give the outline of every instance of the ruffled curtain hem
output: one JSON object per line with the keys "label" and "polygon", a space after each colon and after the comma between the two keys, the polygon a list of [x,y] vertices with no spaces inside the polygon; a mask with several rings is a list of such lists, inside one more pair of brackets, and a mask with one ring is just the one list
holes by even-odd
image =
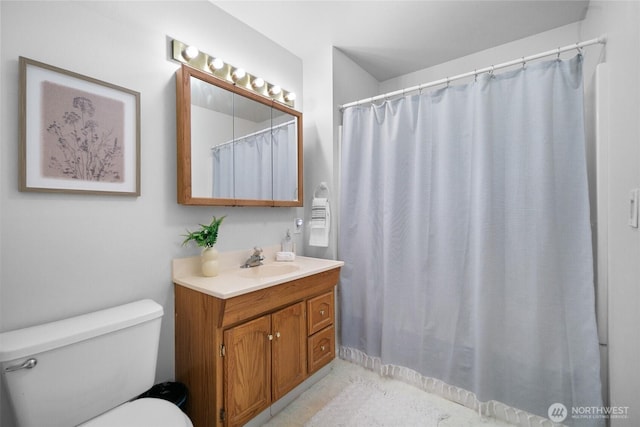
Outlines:
{"label": "ruffled curtain hem", "polygon": [[523,427],[551,427],[559,425],[547,419],[520,409],[514,408],[498,401],[480,402],[474,393],[458,387],[450,385],[438,379],[425,376],[409,368],[391,364],[383,364],[380,358],[368,355],[357,349],[343,346],[339,346],[338,355],[340,359],[356,364],[377,373],[381,376],[390,378],[404,382],[424,391],[441,397],[464,406],[477,412],[480,417],[490,417]]}

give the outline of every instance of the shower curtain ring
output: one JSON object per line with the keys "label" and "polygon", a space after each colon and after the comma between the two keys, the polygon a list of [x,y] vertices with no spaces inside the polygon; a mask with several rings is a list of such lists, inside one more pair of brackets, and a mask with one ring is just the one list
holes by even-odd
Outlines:
{"label": "shower curtain ring", "polygon": [[579,55],[583,55],[583,48],[578,44],[580,43],[576,42],[576,48],[578,52]]}
{"label": "shower curtain ring", "polygon": [[526,61],[524,55],[522,58],[522,68],[524,69],[526,65]]}
{"label": "shower curtain ring", "polygon": [[477,69],[474,69],[474,81],[477,82],[478,72],[477,74]]}
{"label": "shower curtain ring", "polygon": [[450,81],[449,77],[446,77],[446,87],[449,87]]}
{"label": "shower curtain ring", "polygon": [[561,49],[559,46],[557,49],[557,59],[560,60],[560,57]]}

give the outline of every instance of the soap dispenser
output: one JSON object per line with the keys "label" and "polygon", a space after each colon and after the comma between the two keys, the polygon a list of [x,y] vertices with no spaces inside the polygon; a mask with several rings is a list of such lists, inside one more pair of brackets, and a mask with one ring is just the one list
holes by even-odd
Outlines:
{"label": "soap dispenser", "polygon": [[285,238],[282,240],[281,249],[282,252],[293,252],[293,243],[289,228],[287,231]]}

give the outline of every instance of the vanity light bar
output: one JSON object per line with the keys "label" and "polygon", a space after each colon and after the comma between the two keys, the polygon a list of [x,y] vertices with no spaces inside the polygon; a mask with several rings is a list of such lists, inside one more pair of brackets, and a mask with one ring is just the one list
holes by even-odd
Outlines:
{"label": "vanity light bar", "polygon": [[194,46],[183,43],[173,38],[172,43],[172,55],[174,60],[187,64],[194,68],[207,73],[248,90],[291,107],[295,105],[296,94],[282,89],[279,85],[270,83],[257,76],[248,73],[243,69],[224,62],[221,58],[212,56],[206,53],[200,51]]}

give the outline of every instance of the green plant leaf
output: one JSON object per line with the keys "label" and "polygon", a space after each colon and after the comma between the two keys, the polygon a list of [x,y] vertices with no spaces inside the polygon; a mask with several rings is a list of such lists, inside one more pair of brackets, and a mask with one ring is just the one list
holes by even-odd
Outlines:
{"label": "green plant leaf", "polygon": [[199,224],[201,229],[197,231],[191,231],[187,230],[187,234],[183,235],[185,239],[182,244],[185,245],[192,241],[201,247],[213,247],[217,241],[218,234],[220,225],[226,216],[218,218],[214,217],[209,225]]}

